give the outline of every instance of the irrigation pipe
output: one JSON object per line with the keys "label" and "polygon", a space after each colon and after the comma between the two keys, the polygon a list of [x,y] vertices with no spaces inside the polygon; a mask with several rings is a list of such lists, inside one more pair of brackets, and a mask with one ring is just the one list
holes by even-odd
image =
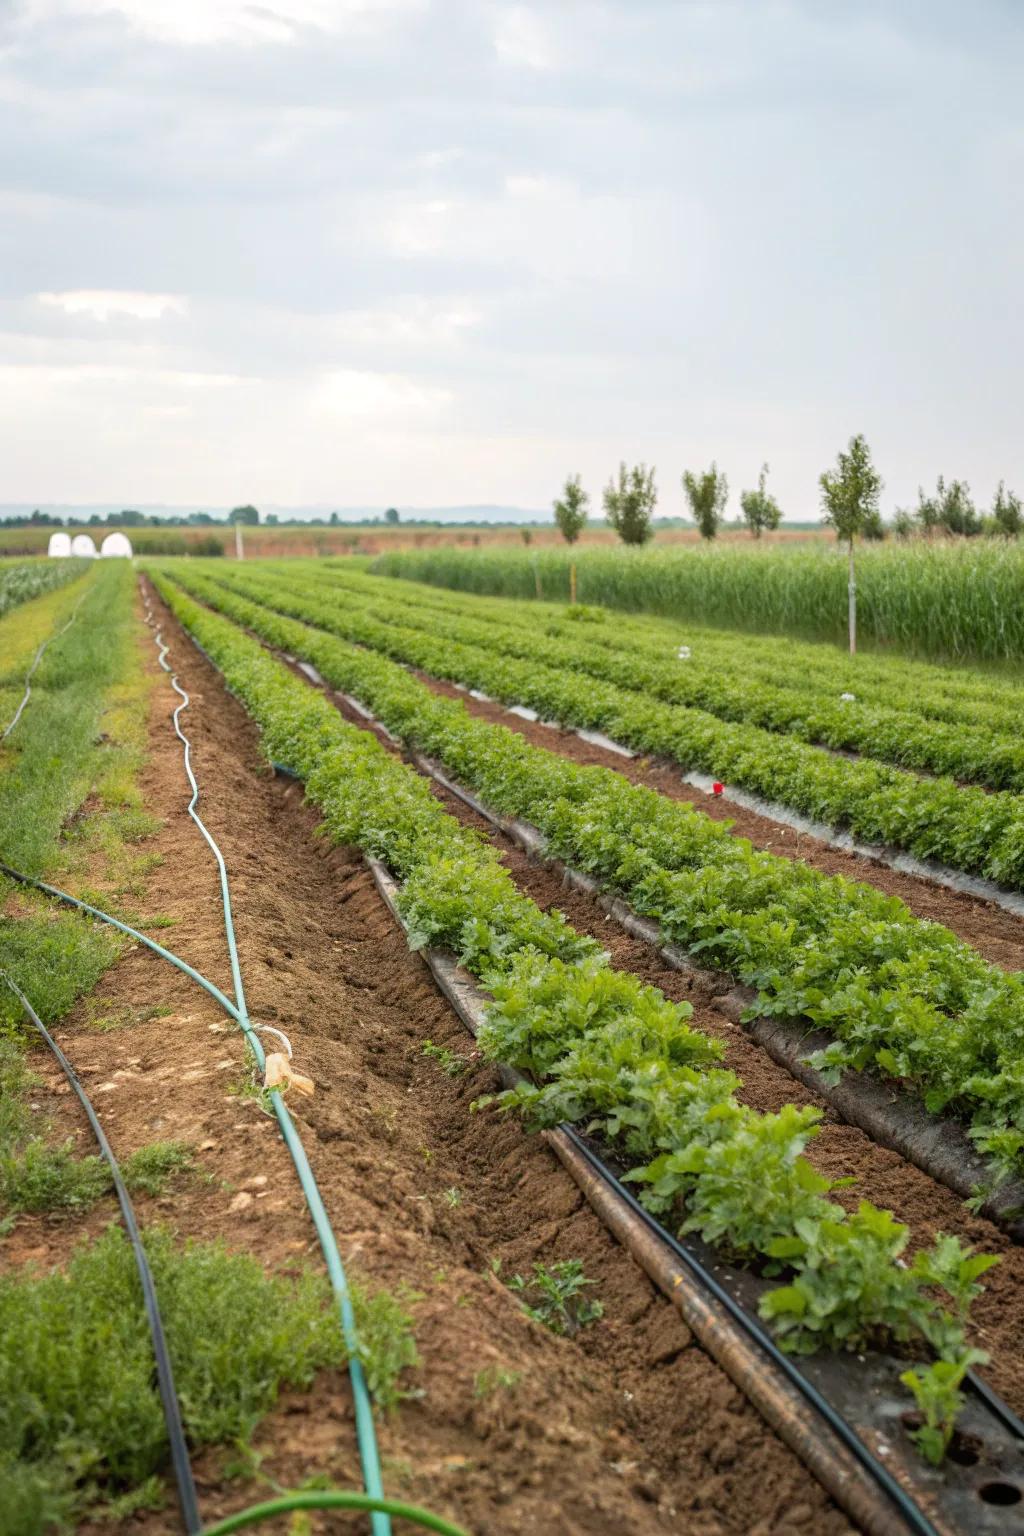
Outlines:
{"label": "irrigation pipe", "polygon": [[70,1062],[39,1017],[25,994],[7,971],[0,967],[0,975],[18,999],[33,1025],[57,1059],[71,1087],[80,1101],[103,1157],[108,1164],[126,1230],[133,1252],[142,1290],[145,1310],[152,1339],[158,1386],[169,1437],[172,1463],[183,1521],[189,1536],[202,1532],[202,1523],[174,1381],[172,1366],[150,1266],[142,1242],[133,1206],[118,1163],[93,1107]]}
{"label": "irrigation pipe", "polygon": [[[357,1440],[366,1493],[373,1499],[383,1499],[382,1472],[370,1397],[359,1353],[359,1341],[352,1301],[338,1245],[302,1142],[281,1095],[275,1088],[269,1094],[283,1137],[296,1166],[336,1298],[349,1357],[348,1366],[353,1395]],[[173,714],[175,732],[183,743],[185,771],[193,793],[187,809],[214,855],[218,867],[225,931],[236,1003],[232,1011],[253,1048],[259,1068],[265,1070],[265,1054],[249,1018],[237,950],[226,867],[222,852],[198,813],[199,787],[191,767],[191,744],[180,724],[180,713],[189,706],[190,699],[166,659],[168,648],[163,642],[159,629],[153,634],[160,651],[159,661],[181,699]],[[390,1536],[391,1526],[387,1512],[373,1511],[371,1521],[374,1536]]]}
{"label": "irrigation pipe", "polygon": [[[418,1507],[385,1498],[371,1402],[361,1361],[353,1306],[338,1246],[302,1141],[280,1092],[273,1088],[269,1095],[284,1140],[294,1164],[320,1244],[328,1274],[338,1302],[353,1393],[357,1434],[366,1494],[344,1491],[292,1495],[242,1512],[210,1528],[210,1533],[233,1531],[291,1509],[336,1507],[369,1511],[374,1536],[391,1536],[390,1514],[395,1513],[443,1536],[467,1536],[462,1529]],[[203,1532],[166,1342],[152,1281],[131,1202],[109,1143],[71,1065],[12,978],[0,968],[1,973],[57,1057],[84,1108],[110,1169],[138,1266],[154,1344],[158,1376],[187,1536]],[[221,852],[195,809],[200,793],[190,765],[190,742],[181,730],[178,715],[190,700],[171,674],[171,679],[182,700],[174,715],[175,730],[184,744],[186,768],[193,793],[188,810],[216,856],[221,882],[227,936],[237,1007],[216,985],[180,957],[130,925],[72,895],[0,862],[0,872],[15,882],[33,888],[123,932],[181,970],[204,989],[241,1028],[261,1071],[267,1062],[257,1031],[248,1018],[237,954],[225,864]],[[4,737],[13,729],[32,693],[27,679],[26,695]],[[293,1051],[285,1034],[265,1026],[282,1040],[290,1057]],[[70,627],[87,593],[83,593],[61,635]],[[37,666],[48,640],[37,654],[28,678]],[[164,647],[159,662],[171,673],[164,660],[168,648]]]}
{"label": "irrigation pipe", "polygon": [[[853,1428],[697,1258],[667,1232],[587,1147],[572,1126],[565,1124],[541,1133],[603,1222],[676,1307],[705,1348],[842,1507],[872,1536],[893,1536],[892,1508],[914,1536],[939,1536],[939,1529],[871,1452]],[[480,989],[447,954],[429,947],[421,952],[439,988],[473,1037],[482,1021],[486,1000]],[[407,927],[397,904],[398,884],[378,858],[365,858],[380,894],[403,932]],[[800,1398],[825,1421],[843,1449],[839,1453],[815,1436],[793,1400]],[[725,1313],[728,1321],[717,1315],[698,1291],[686,1287],[680,1273],[667,1258],[670,1252]],[[765,1377],[758,1347],[786,1380],[790,1394],[780,1393]],[[524,1077],[518,1070],[498,1065],[502,1080],[510,1086]]]}
{"label": "irrigation pipe", "polygon": [[[274,1088],[269,1095],[286,1145],[292,1157],[320,1243],[331,1284],[338,1300],[344,1336],[350,1352],[348,1365],[355,1403],[357,1436],[366,1482],[376,1477],[377,1491],[365,1494],[339,1493],[330,1497],[363,1502],[254,1506],[260,1521],[283,1508],[342,1507],[370,1511],[374,1536],[391,1536],[390,1513],[398,1513],[446,1536],[467,1536],[464,1530],[426,1512],[383,1497],[380,1464],[369,1394],[358,1352],[358,1339],[350,1295],[338,1246],[302,1142],[280,1092]],[[61,890],[0,862],[0,873],[20,884],[31,887],[115,928],[167,960],[199,984],[243,1028],[261,1071],[266,1063],[262,1045],[247,1018],[217,986],[182,959],[130,925]],[[202,1536],[241,1528],[250,1512],[230,1517],[239,1524],[211,1526]],[[328,1499],[327,1493],[308,1496],[314,1499]],[[189,1526],[189,1536],[203,1527]]]}
{"label": "irrigation pipe", "polygon": [[225,1536],[279,1515],[299,1510],[326,1509],[348,1509],[375,1512],[407,1520],[441,1536],[468,1536],[464,1529],[420,1507],[390,1498],[376,1497],[349,1491],[300,1491],[258,1504],[206,1527],[203,1536]]}
{"label": "irrigation pipe", "polygon": [[94,587],[87,586],[86,590],[81,593],[68,620],[60,630],[46,638],[40,645],[26,675],[24,694],[13,717],[0,735],[0,742],[4,742],[18,724],[31,695],[31,681],[48,647],[62,637],[75,621],[80,607]]}

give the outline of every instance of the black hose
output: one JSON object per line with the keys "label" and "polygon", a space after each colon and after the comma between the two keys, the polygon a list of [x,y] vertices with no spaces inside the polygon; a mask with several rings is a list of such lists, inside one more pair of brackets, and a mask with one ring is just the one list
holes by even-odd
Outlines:
{"label": "black hose", "polygon": [[761,1346],[774,1365],[806,1399],[894,1504],[909,1528],[919,1536],[939,1536],[937,1529],[892,1476],[878,1461],[849,1424],[779,1348],[771,1338],[694,1255],[666,1230],[590,1148],[571,1125],[564,1123],[558,1127],[585,1158],[590,1166],[673,1253],[725,1309],[753,1340]]}
{"label": "black hose", "polygon": [[200,1536],[202,1524],[165,1334],[158,1306],[152,1274],[142,1242],[132,1202],[116,1159],[92,1105],[80,1083],[70,1062],[49,1032],[25,995],[6,971],[0,969],[0,975],[18,998],[30,1020],[58,1060],[88,1119],[103,1157],[108,1164],[124,1223],[133,1251],[142,1289],[145,1308],[152,1339],[158,1384],[170,1445],[172,1462],[182,1516],[188,1536]]}

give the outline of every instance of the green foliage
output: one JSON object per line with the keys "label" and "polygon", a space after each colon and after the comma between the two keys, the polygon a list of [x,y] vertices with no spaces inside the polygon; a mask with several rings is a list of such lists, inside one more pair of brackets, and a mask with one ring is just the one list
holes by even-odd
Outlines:
{"label": "green foliage", "polygon": [[987,1357],[979,1350],[966,1350],[957,1360],[937,1360],[925,1369],[911,1369],[903,1373],[900,1379],[912,1392],[923,1422],[913,1433],[913,1438],[922,1456],[931,1464],[937,1466],[943,1461],[955,1428],[957,1418],[964,1401],[961,1387],[968,1370],[975,1364],[984,1362]]}
{"label": "green foliage", "polygon": [[[533,600],[539,575],[545,597],[568,600],[570,559],[575,561],[588,601],[628,612],[757,633],[765,650],[783,650],[783,636],[837,642],[846,637],[846,565],[834,549],[817,540],[793,545],[669,547],[629,552],[595,548],[574,552],[547,549],[536,554],[537,570],[512,548],[468,552],[448,547],[397,551],[380,555],[372,567],[377,574],[404,577],[462,591]],[[1024,657],[1024,547],[977,541],[920,541],[860,551],[858,566],[860,643],[942,659],[1020,662]],[[858,666],[870,660],[861,653]]]}
{"label": "green foliage", "polygon": [[[163,1468],[166,1455],[163,1417],[153,1371],[150,1339],[131,1248],[118,1228],[110,1227],[96,1242],[79,1245],[65,1271],[0,1276],[0,1479],[19,1492],[25,1533],[43,1529],[33,1517],[44,1505],[72,1499],[82,1509],[100,1494],[137,1488]],[[247,1438],[285,1385],[308,1386],[320,1366],[340,1364],[345,1352],[324,1281],[308,1275],[295,1282],[269,1277],[255,1260],[217,1245],[182,1244],[168,1233],[153,1231],[145,1240],[158,1292],[187,1433],[193,1446]]]}
{"label": "green foliage", "polygon": [[463,1074],[469,1066],[469,1062],[467,1058],[445,1046],[437,1046],[431,1040],[427,1039],[422,1046],[422,1054],[436,1061],[447,1076],[457,1077]]}
{"label": "green foliage", "polygon": [[122,1176],[130,1192],[158,1196],[163,1194],[175,1175],[191,1171],[193,1164],[193,1154],[188,1145],[181,1142],[170,1141],[150,1143],[121,1161]]}
{"label": "green foliage", "polygon": [[982,531],[981,521],[971,499],[968,484],[955,479],[947,485],[943,477],[938,476],[935,496],[927,497],[923,490],[919,488],[919,504],[916,516],[921,527],[928,535],[939,531],[952,535],[974,536]]}
{"label": "green foliage", "polygon": [[759,539],[765,530],[773,531],[778,528],[782,517],[782,512],[776,500],[766,489],[766,483],[769,467],[767,463],[762,466],[756,490],[741,491],[740,500],[743,517],[755,539]]}
{"label": "green foliage", "polygon": [[228,521],[233,524],[239,523],[244,525],[255,526],[259,524],[259,511],[249,503],[245,505],[233,508],[229,514]]}
{"label": "green foliage", "polygon": [[524,1297],[531,1296],[533,1301],[522,1300],[523,1309],[529,1317],[562,1336],[571,1337],[604,1315],[604,1306],[599,1300],[586,1298],[584,1291],[596,1283],[584,1275],[582,1261],[577,1259],[556,1262],[549,1267],[535,1261],[530,1279],[517,1274],[506,1282],[509,1288]]}
{"label": "green foliage", "polygon": [[1024,510],[1020,499],[1014,492],[1006,490],[1002,479],[999,483],[993,503],[991,515],[1002,533],[1009,537],[1017,537],[1024,529]]}
{"label": "green foliage", "polygon": [[[88,567],[88,562],[80,558],[32,560],[0,567],[0,616],[23,603],[66,584],[84,573]],[[7,722],[0,720],[0,727]]]}
{"label": "green foliage", "polygon": [[560,498],[555,501],[554,506],[555,521],[565,540],[570,545],[575,543],[586,524],[587,518],[588,494],[583,490],[579,474],[567,478]]}
{"label": "green foliage", "polygon": [[523,1373],[498,1366],[490,1366],[479,1370],[474,1379],[474,1397],[479,1400],[485,1400],[500,1391],[515,1392],[521,1381]]}
{"label": "green foliage", "polygon": [[617,482],[611,479],[603,494],[603,502],[606,519],[625,545],[637,546],[646,543],[653,535],[652,519],[656,500],[656,493],[653,466],[649,471],[643,463],[627,470],[626,463],[621,462]]}
{"label": "green foliage", "polygon": [[415,1340],[413,1319],[408,1308],[422,1298],[418,1293],[406,1290],[393,1293],[383,1288],[373,1289],[357,1280],[350,1286],[356,1318],[360,1358],[365,1372],[368,1387],[378,1405],[386,1411],[393,1409],[403,1400],[423,1396],[421,1390],[402,1386],[401,1379],[405,1371],[415,1369],[421,1362]]}
{"label": "green foliage", "polygon": [[715,538],[721,524],[728,495],[728,481],[724,473],[720,473],[714,461],[709,469],[696,476],[689,469],[683,473],[682,484],[691,512],[702,538],[708,540]]}
{"label": "green foliage", "polygon": [[87,1209],[106,1193],[110,1185],[109,1172],[105,1163],[97,1156],[79,1157],[75,1155],[75,1142],[71,1137],[59,1146],[52,1146],[41,1137],[35,1136],[25,1142],[16,1153],[0,1153],[0,1206],[12,1212],[39,1213],[67,1213]]}
{"label": "green foliage", "polygon": [[862,534],[878,515],[878,505],[883,481],[871,462],[870,451],[863,435],[857,434],[850,439],[847,450],[838,452],[836,470],[823,472],[819,478],[825,521],[835,528],[838,540],[852,543],[856,535]]}
{"label": "green foliage", "polygon": [[[918,1087],[935,1113],[951,1102],[972,1117],[975,1136],[997,1171],[1018,1167],[1024,1153],[1024,1083],[1017,1064],[1024,1037],[1024,982],[989,965],[938,925],[919,923],[898,900],[752,848],[688,807],[627,783],[608,770],[578,767],[482,720],[473,720],[457,701],[439,699],[396,664],[294,622],[238,594],[240,589],[434,673],[465,682],[568,723],[605,729],[643,749],[679,756],[682,727],[691,761],[713,768],[726,759],[733,777],[881,842],[900,839],[928,857],[946,832],[951,863],[985,856],[983,840],[999,828],[1004,878],[1024,854],[1024,839],[1014,843],[1013,796],[991,795],[828,755],[814,772],[809,749],[791,740],[749,746],[749,732],[738,731],[732,747],[720,722],[533,662],[516,662],[512,626],[454,623],[429,608],[416,628],[398,620],[390,595],[380,619],[355,600],[373,579],[345,577],[345,604],[329,589],[262,574],[232,575],[230,585],[208,583],[192,566],[179,578],[279,647],[310,659],[333,685],[360,696],[402,739],[435,756],[499,812],[535,822],[553,853],[627,895],[634,908],[659,923],[665,935],[758,990],[758,1012],[807,1017],[836,1038],[816,1064],[829,1073],[873,1067]],[[413,941],[451,947],[484,976],[503,966],[495,987],[520,982],[515,950],[527,944],[566,960],[583,958],[569,934],[520,898],[494,860],[484,860],[468,833],[450,831],[425,783],[350,775],[335,832],[351,842],[363,839],[409,878],[402,898]],[[392,826],[386,837],[380,827],[382,794],[389,798]],[[544,1093],[572,1097],[565,1077]],[[671,675],[692,675],[673,660]],[[642,665],[630,645],[629,668]]]}

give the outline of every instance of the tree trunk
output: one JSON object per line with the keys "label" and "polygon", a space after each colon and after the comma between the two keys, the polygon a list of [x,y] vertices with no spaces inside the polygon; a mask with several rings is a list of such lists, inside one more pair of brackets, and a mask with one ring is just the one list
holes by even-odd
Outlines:
{"label": "tree trunk", "polygon": [[853,540],[851,537],[849,546],[848,605],[849,639],[849,650],[851,655],[856,655],[856,589]]}
{"label": "tree trunk", "polygon": [[235,548],[236,558],[241,561],[244,557],[244,549],[242,527],[241,522],[235,522]]}

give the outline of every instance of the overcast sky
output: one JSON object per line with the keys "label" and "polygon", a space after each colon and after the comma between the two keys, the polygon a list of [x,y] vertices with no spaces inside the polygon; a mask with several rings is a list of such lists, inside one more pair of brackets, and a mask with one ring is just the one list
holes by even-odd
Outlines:
{"label": "overcast sky", "polygon": [[661,512],[681,511],[680,470],[718,460],[737,495],[767,458],[775,490],[790,516],[817,515],[816,476],[853,431],[865,431],[885,479],[887,511],[939,474],[965,476],[983,505],[1002,476],[1024,493],[1022,250],[1024,238],[1024,5],[1014,0],[546,0],[530,5],[456,0],[0,0],[0,502],[547,505],[567,472],[579,470],[596,496],[621,457],[657,465]]}

